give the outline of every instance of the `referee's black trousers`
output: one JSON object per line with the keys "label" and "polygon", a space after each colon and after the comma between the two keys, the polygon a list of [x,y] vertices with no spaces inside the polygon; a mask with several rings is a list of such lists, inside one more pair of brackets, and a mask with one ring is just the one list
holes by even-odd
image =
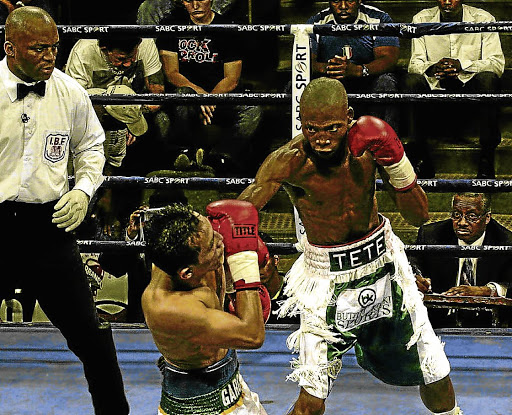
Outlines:
{"label": "referee's black trousers", "polygon": [[4,228],[3,238],[5,247],[2,251],[2,267],[0,273],[0,284],[12,285],[13,282],[26,293],[34,296],[49,319],[63,334],[71,351],[82,361],[96,415],[128,414],[129,410],[110,326],[99,321],[78,248],[74,235],[56,227],[51,221],[56,201],[44,204],[35,204],[12,202],[0,202],[0,215]]}

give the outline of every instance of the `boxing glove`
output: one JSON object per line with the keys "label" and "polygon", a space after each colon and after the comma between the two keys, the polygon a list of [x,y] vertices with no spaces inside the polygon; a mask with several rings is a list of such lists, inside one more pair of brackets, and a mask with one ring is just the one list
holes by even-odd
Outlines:
{"label": "boxing glove", "polygon": [[403,146],[395,131],[384,121],[372,116],[361,116],[349,131],[347,139],[349,151],[355,156],[359,157],[366,151],[371,152],[376,162],[383,167],[390,177],[389,181],[396,191],[404,191],[409,189],[415,185],[416,181],[416,175],[413,167],[405,154]]}
{"label": "boxing glove", "polygon": [[[262,308],[263,321],[266,323],[270,317],[271,309],[271,300],[270,295],[267,289],[264,285],[261,285],[258,290]],[[236,315],[236,297],[229,297],[228,302],[229,300],[228,307],[228,312],[231,314]]]}
{"label": "boxing glove", "polygon": [[214,230],[220,233],[223,237],[226,258],[233,280],[235,290],[248,289],[257,289],[261,285],[259,273],[258,258],[258,213],[256,209],[250,202],[235,200],[220,200],[209,204],[206,208],[206,214]]}

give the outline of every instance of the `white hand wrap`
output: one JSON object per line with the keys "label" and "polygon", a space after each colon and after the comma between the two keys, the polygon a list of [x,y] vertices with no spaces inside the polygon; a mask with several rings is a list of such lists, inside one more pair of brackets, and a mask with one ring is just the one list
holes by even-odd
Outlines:
{"label": "white hand wrap", "polygon": [[389,181],[392,186],[398,191],[404,191],[408,190],[415,185],[416,181],[416,174],[412,165],[404,152],[402,159],[398,162],[394,164],[388,166],[384,166],[384,169],[388,174],[390,178]]}
{"label": "white hand wrap", "polygon": [[227,257],[227,261],[232,277],[234,283],[235,289],[257,288],[261,285],[257,251],[242,251]]}

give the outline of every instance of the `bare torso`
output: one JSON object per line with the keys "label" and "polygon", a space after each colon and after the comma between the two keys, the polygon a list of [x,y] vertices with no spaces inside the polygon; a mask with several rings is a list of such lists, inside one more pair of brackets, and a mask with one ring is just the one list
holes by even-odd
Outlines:
{"label": "bare torso", "polygon": [[304,137],[300,135],[276,151],[261,168],[257,180],[242,193],[239,199],[252,201],[259,209],[274,195],[277,185],[282,184],[298,211],[307,233],[308,239],[311,243],[321,245],[332,245],[353,241],[367,234],[379,224],[375,194],[375,184],[376,164],[369,152],[356,159],[346,148],[338,163],[326,163],[321,160],[317,161],[304,148]]}
{"label": "bare torso", "polygon": [[[210,287],[204,286],[188,291],[175,291],[169,289],[169,277],[161,271],[163,275],[153,275],[150,283],[143,294],[142,303],[147,324],[151,331],[157,348],[167,361],[178,367],[185,369],[193,369],[206,367],[222,359],[227,354],[227,349],[221,348],[192,340],[197,335],[193,322],[195,309],[212,308],[223,310],[223,301],[219,300],[225,296],[224,287]],[[218,281],[223,279],[218,274],[224,272],[220,270],[212,274],[211,281]]]}

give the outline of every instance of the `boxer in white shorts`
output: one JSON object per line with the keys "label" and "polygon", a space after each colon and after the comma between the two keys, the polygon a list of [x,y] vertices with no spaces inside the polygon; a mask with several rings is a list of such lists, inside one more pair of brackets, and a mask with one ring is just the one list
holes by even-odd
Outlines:
{"label": "boxer in white shorts", "polygon": [[338,246],[320,247],[309,244],[306,237],[302,238],[301,247],[304,251],[287,274],[285,294],[288,298],[279,310],[281,315],[301,313],[300,329],[288,338],[289,347],[300,352],[299,360],[293,362],[294,371],[288,378],[297,382],[310,394],[323,399],[327,398],[334,380],[342,366],[341,356],[354,345],[359,364],[378,378],[389,384],[407,386],[433,383],[446,377],[450,371],[450,366],[443,350],[443,345],[433,331],[401,242],[393,233],[388,220],[381,216],[382,223],[365,238],[355,242]]}
{"label": "boxer in white shorts", "polygon": [[[360,364],[384,381],[396,384],[419,384],[421,400],[433,414],[460,415],[449,374],[449,366],[438,339],[434,336],[399,241],[378,213],[376,194],[376,174],[380,175],[385,189],[405,220],[416,227],[428,221],[428,198],[417,182],[414,170],[395,131],[383,121],[371,116],[361,116],[356,120],[342,83],[332,78],[316,78],[305,87],[300,98],[300,117],[302,132],[269,155],[261,165],[254,180],[238,197],[261,210],[282,186],[286,191],[302,222],[309,243],[304,241],[304,253],[290,272],[286,292],[291,298],[283,306],[281,312],[301,313],[301,329],[288,340],[290,347],[299,349],[301,354],[291,378],[298,380],[302,390],[291,411],[292,415],[323,414],[330,385],[341,367],[341,355],[355,345]],[[389,360],[397,361],[398,355],[407,361],[407,371],[395,371],[387,365]],[[327,74],[336,75],[336,70],[327,66]],[[378,68],[368,66],[371,75]]]}

